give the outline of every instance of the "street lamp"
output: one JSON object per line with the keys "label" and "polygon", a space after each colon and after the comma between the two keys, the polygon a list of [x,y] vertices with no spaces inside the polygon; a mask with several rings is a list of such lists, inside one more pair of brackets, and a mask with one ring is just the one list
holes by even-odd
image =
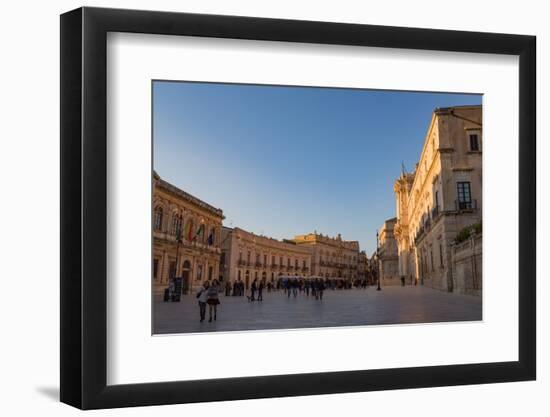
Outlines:
{"label": "street lamp", "polygon": [[381,290],[380,281],[380,277],[379,258],[379,234],[377,229],[376,236],[376,261],[377,281],[377,291],[379,291]]}
{"label": "street lamp", "polygon": [[174,286],[177,277],[178,271],[179,251],[180,244],[182,243],[181,232],[181,227],[178,226],[178,228],[176,231],[176,245],[177,243],[176,252],[176,258],[174,275],[173,280],[174,278]]}

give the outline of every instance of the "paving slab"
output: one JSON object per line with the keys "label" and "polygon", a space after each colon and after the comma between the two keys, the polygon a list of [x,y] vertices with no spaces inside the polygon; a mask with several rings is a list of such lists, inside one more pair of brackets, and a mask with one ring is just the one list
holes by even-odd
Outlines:
{"label": "paving slab", "polygon": [[465,321],[482,321],[482,301],[481,297],[449,293],[421,286],[393,286],[377,291],[375,287],[364,289],[336,290],[326,290],[322,301],[300,292],[296,298],[287,296],[282,290],[269,293],[265,291],[263,301],[248,302],[246,297],[220,296],[220,303],[216,321],[208,322],[208,306],[206,322],[200,323],[198,302],[194,295],[184,295],[179,302],[163,302],[160,296],[155,296],[153,311],[153,334],[188,333],[255,330],[290,329],[330,327]]}

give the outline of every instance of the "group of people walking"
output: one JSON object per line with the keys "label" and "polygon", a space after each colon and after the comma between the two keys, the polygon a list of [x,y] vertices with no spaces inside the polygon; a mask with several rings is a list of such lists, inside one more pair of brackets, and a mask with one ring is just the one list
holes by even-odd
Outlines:
{"label": "group of people walking", "polygon": [[250,286],[248,294],[246,294],[245,284],[240,280],[234,281],[233,283],[227,282],[223,288],[215,278],[212,282],[205,281],[196,294],[198,300],[200,319],[202,323],[206,318],[206,308],[208,304],[209,322],[217,321],[217,307],[220,303],[219,296],[219,292],[224,292],[226,296],[246,296],[249,302],[263,301],[263,296],[265,288],[269,292],[283,290],[285,296],[289,297],[297,297],[300,292],[307,297],[311,296],[318,300],[323,300],[323,296],[326,289],[334,290],[339,289],[366,288],[368,284],[366,280],[357,280],[352,282],[334,279],[325,279],[321,278],[303,279],[290,277],[292,278],[281,278],[274,282],[267,282],[264,280],[255,279]]}
{"label": "group of people walking", "polygon": [[306,280],[289,280],[283,281],[282,285],[288,298],[292,293],[293,297],[297,297],[298,292],[303,292],[308,298],[310,294],[317,300],[322,300],[326,285],[324,279],[316,278],[318,279]]}

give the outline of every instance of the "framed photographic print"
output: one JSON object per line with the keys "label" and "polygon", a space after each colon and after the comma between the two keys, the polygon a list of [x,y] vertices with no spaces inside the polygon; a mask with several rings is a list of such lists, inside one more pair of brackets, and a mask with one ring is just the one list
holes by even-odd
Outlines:
{"label": "framed photographic print", "polygon": [[526,36],[228,16],[91,8],[83,8],[61,15],[61,401],[85,409],[533,380],[536,374],[535,259],[536,238],[535,145],[535,37]]}

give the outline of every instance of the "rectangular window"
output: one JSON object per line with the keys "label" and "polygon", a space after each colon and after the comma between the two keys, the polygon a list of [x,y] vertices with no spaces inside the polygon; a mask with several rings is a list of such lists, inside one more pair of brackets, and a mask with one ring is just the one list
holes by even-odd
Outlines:
{"label": "rectangular window", "polygon": [[478,134],[471,134],[469,135],[470,145],[470,151],[479,151],[479,141]]}
{"label": "rectangular window", "polygon": [[471,191],[470,186],[470,182],[457,182],[458,205],[458,209],[472,209]]}
{"label": "rectangular window", "polygon": [[155,280],[159,279],[158,278],[157,276],[158,270],[158,259],[154,259],[153,266],[153,275]]}
{"label": "rectangular window", "polygon": [[431,270],[434,271],[434,262],[433,251],[430,247],[430,256]]}
{"label": "rectangular window", "polygon": [[440,261],[440,267],[442,268],[444,267],[443,258],[443,253],[442,246],[440,243],[439,247]]}

